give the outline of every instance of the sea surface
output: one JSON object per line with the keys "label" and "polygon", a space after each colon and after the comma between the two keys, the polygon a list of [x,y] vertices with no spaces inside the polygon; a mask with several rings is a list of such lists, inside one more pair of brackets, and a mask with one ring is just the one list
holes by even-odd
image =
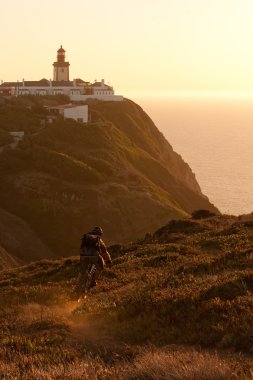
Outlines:
{"label": "sea surface", "polygon": [[133,98],[149,115],[159,129],[170,143],[175,151],[181,155],[194,172],[203,192],[209,199],[221,212],[236,215],[253,212],[253,98],[205,98],[155,97],[137,97]]}

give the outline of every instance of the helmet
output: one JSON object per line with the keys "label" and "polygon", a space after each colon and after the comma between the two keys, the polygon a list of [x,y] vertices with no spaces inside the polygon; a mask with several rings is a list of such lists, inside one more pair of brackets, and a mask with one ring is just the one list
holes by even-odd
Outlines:
{"label": "helmet", "polygon": [[95,226],[91,232],[92,234],[101,236],[103,233],[103,231],[101,227],[97,226]]}

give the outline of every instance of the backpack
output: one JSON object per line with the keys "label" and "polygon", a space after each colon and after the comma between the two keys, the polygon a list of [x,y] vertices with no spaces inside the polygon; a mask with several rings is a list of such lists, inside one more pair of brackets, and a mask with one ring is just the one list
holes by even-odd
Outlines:
{"label": "backpack", "polygon": [[81,240],[81,248],[80,246],[81,252],[81,256],[94,256],[100,253],[100,236],[89,234],[84,234]]}

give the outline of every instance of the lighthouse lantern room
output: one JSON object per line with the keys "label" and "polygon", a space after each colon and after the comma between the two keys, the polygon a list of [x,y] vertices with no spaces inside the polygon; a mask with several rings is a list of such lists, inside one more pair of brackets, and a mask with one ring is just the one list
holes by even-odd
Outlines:
{"label": "lighthouse lantern room", "polygon": [[65,50],[64,50],[61,45],[60,49],[58,49],[57,54],[57,61],[53,63],[54,68],[53,79],[55,81],[69,81],[69,68],[70,64],[69,62],[65,62]]}

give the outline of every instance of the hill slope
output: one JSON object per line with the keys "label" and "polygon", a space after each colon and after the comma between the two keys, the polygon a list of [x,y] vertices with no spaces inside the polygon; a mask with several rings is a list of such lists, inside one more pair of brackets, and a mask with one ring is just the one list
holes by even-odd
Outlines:
{"label": "hill slope", "polygon": [[2,269],[20,264],[23,264],[30,261],[37,260],[47,257],[54,257],[53,252],[43,243],[39,239],[28,225],[23,220],[12,214],[0,208],[0,259],[1,257],[0,268]]}
{"label": "hill slope", "polygon": [[151,120],[139,106],[128,100],[121,102],[89,102],[92,123],[86,126],[70,121],[57,120],[54,124],[43,127],[47,114],[41,104],[54,100],[45,98],[41,99],[27,97],[0,102],[0,130],[25,130],[25,138],[14,151],[7,147],[1,154],[0,167],[1,182],[0,187],[0,207],[22,219],[30,226],[41,241],[60,257],[75,254],[78,250],[80,237],[84,231],[98,224],[103,226],[107,241],[114,242],[130,241],[142,236],[148,231],[152,232],[172,218],[186,216],[195,209],[203,208],[217,211],[202,193],[190,168],[172,148],[155,126]]}
{"label": "hill slope", "polygon": [[18,266],[18,264],[14,257],[9,254],[8,253],[1,245],[0,248],[0,270],[12,268]]}
{"label": "hill slope", "polygon": [[[253,365],[252,356],[253,348],[252,333],[253,313],[253,267],[252,262],[253,214],[245,218],[218,216],[201,219],[174,220],[141,242],[124,246],[113,246],[108,249],[114,257],[113,268],[104,272],[97,288],[93,289],[85,303],[80,305],[71,300],[78,271],[78,259],[74,257],[55,261],[42,261],[19,269],[3,272],[1,276],[0,314],[2,353],[1,358],[3,365],[12,365],[8,359],[14,351],[18,359],[11,371],[21,371],[23,362],[27,372],[44,367],[48,372],[59,371],[64,360],[64,371],[75,373],[73,362],[79,370],[74,378],[92,379],[92,368],[108,379],[186,379],[215,380],[250,379],[250,369]],[[186,367],[186,373],[179,372]],[[88,372],[80,372],[86,367]]]}

